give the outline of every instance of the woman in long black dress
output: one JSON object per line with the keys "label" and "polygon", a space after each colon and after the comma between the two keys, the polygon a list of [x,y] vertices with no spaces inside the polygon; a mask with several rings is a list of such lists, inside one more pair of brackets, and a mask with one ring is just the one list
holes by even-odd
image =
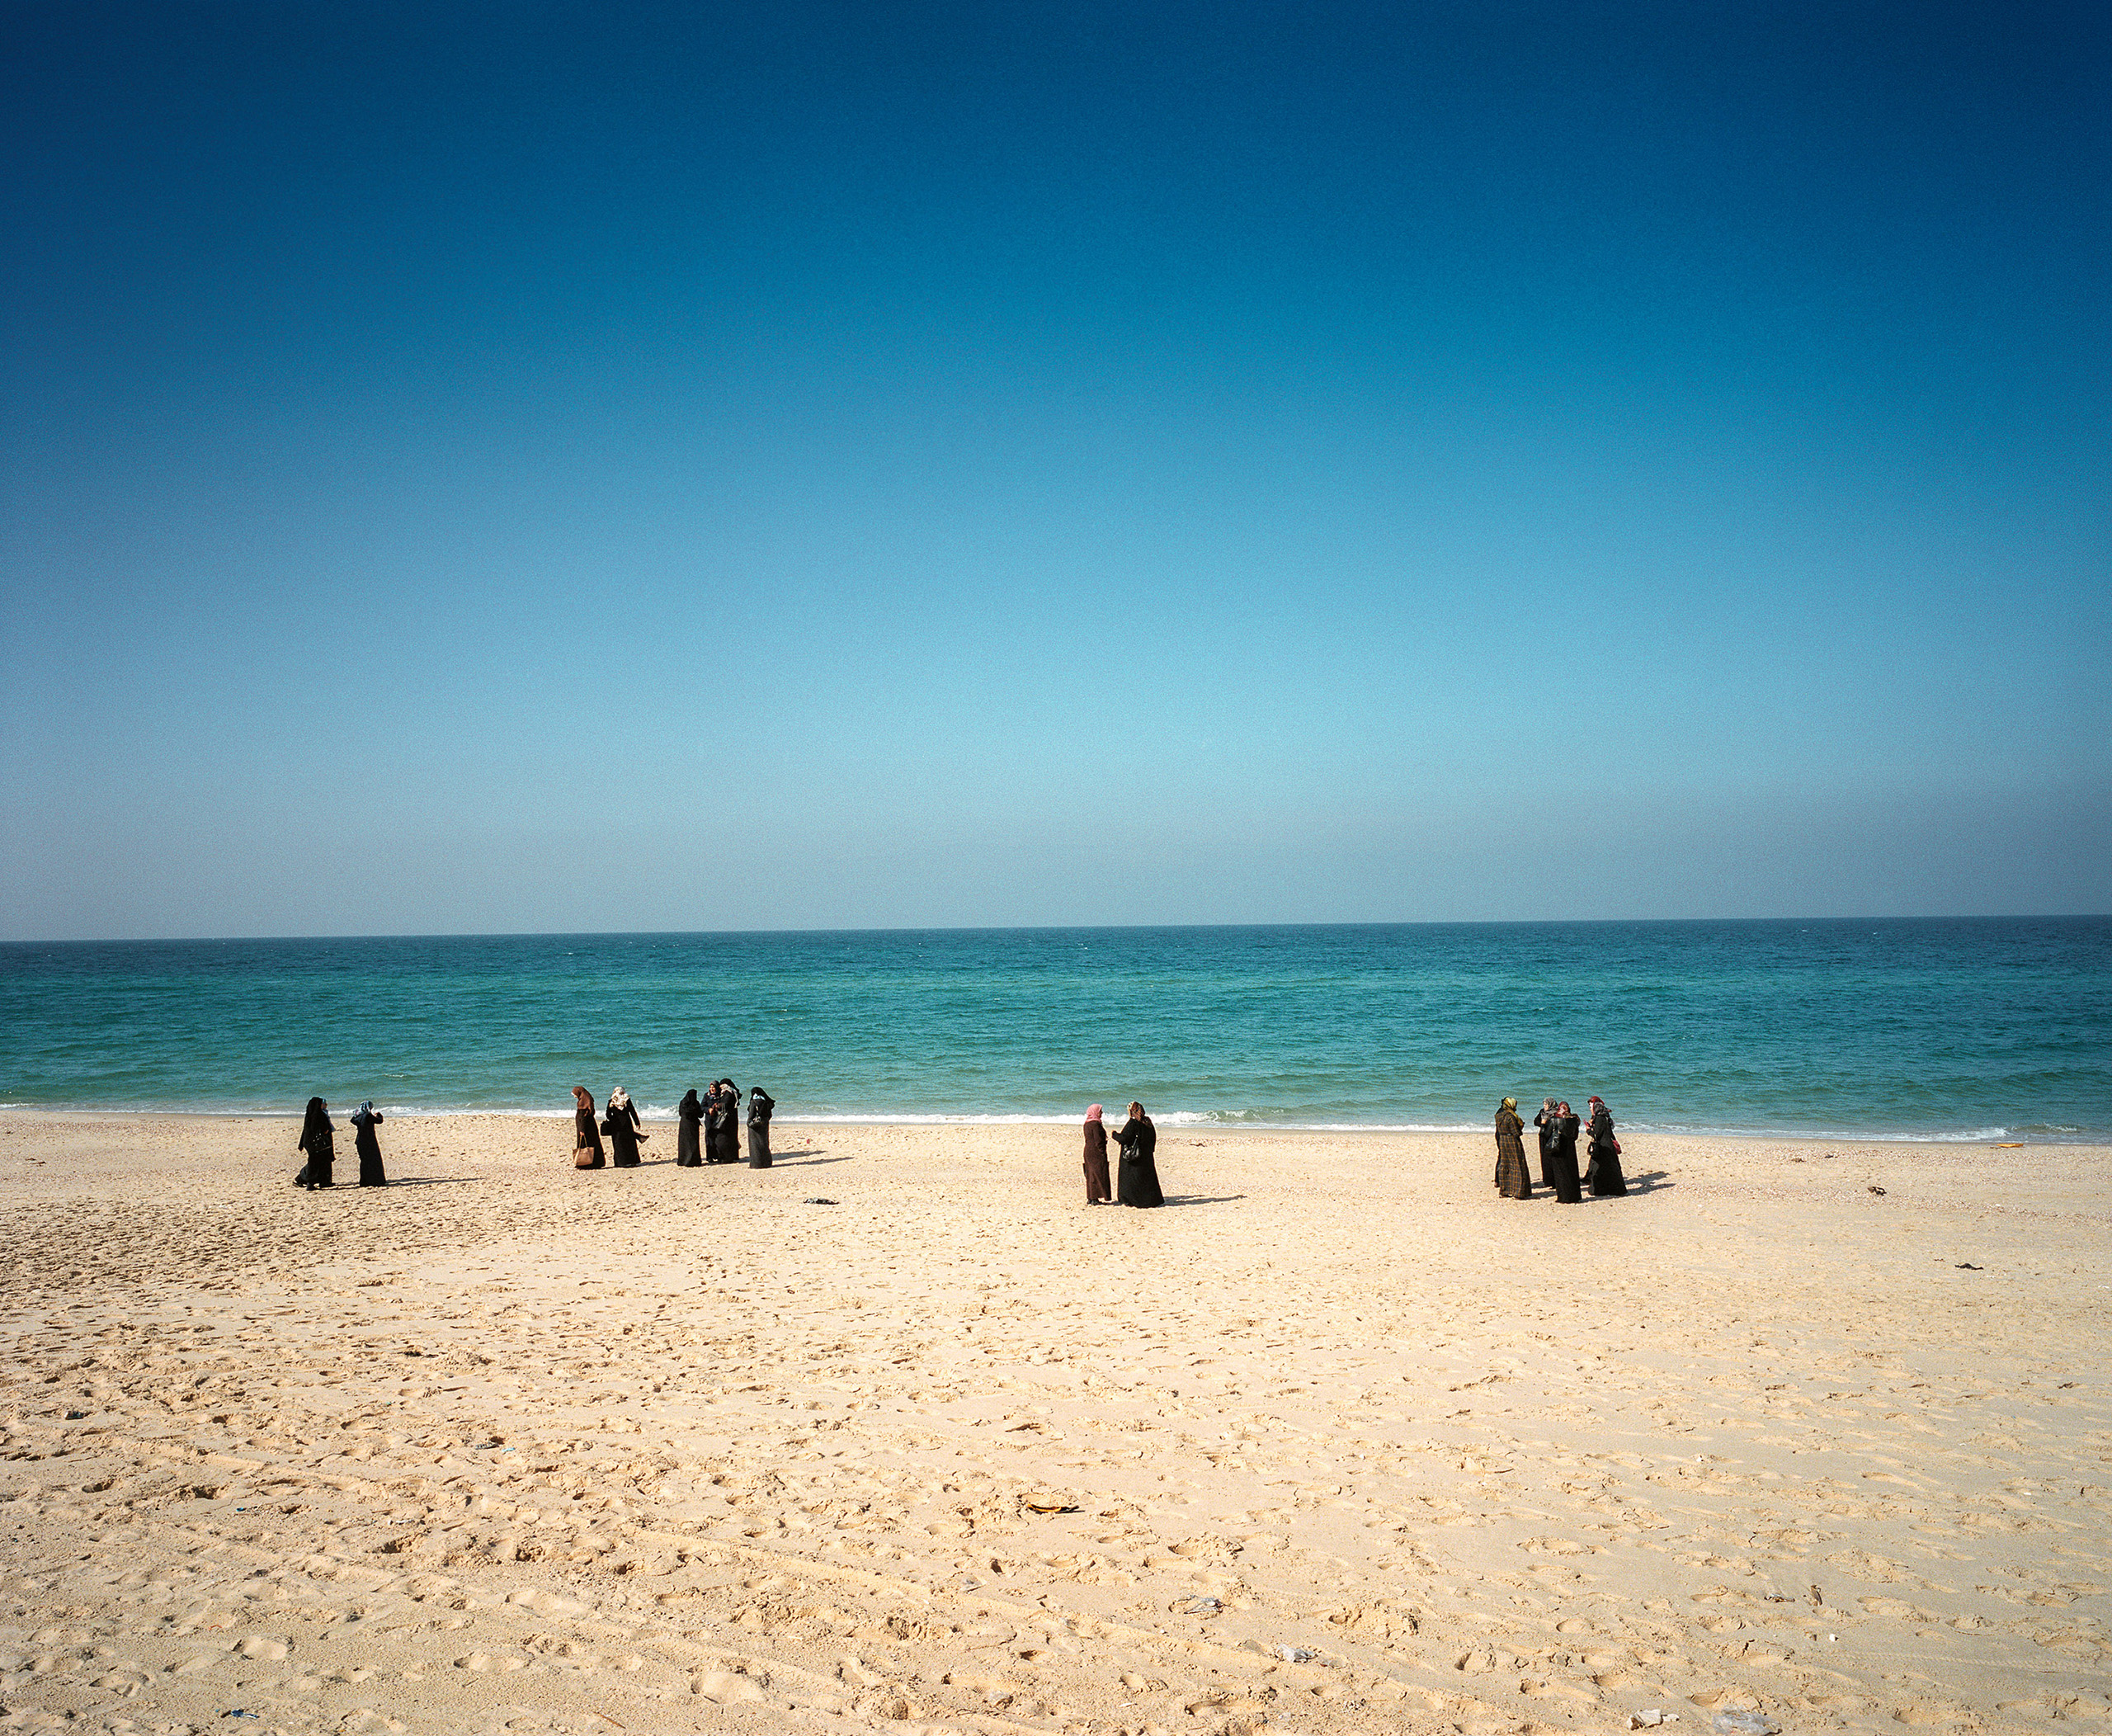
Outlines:
{"label": "woman in long black dress", "polygon": [[1555,1186],[1553,1175],[1549,1166],[1549,1158],[1554,1136],[1558,1107],[1557,1100],[1550,1097],[1544,1099],[1541,1110],[1533,1120],[1533,1125],[1537,1129],[1541,1186],[1550,1187]]}
{"label": "woman in long black dress", "polygon": [[1138,1207],[1156,1207],[1163,1204],[1164,1198],[1155,1168],[1156,1129],[1139,1102],[1133,1101],[1129,1106],[1127,1120],[1116,1136],[1120,1152],[1117,1192],[1119,1204]]}
{"label": "woman in long black dress", "polygon": [[697,1094],[693,1087],[686,1092],[678,1107],[679,1128],[676,1164],[681,1167],[700,1167],[702,1161],[700,1149],[700,1125],[704,1111]]}
{"label": "woman in long black dress", "polygon": [[739,1102],[738,1088],[729,1078],[723,1078],[713,1083],[707,1097],[706,1154],[708,1161],[714,1164],[736,1163],[738,1159],[738,1135]]}
{"label": "woman in long black dress", "polygon": [[1557,1105],[1552,1121],[1553,1135],[1549,1147],[1546,1166],[1558,1201],[1564,1203],[1580,1203],[1583,1196],[1578,1172],[1577,1147],[1580,1120],[1566,1102]]}
{"label": "woman in long black dress", "polygon": [[637,1110],[623,1087],[612,1087],[607,1102],[606,1125],[610,1135],[612,1167],[637,1167],[640,1164],[639,1142],[644,1136]]}
{"label": "woman in long black dress", "polygon": [[1090,1105],[1084,1125],[1083,1169],[1086,1186],[1087,1202],[1089,1205],[1108,1202],[1111,1197],[1107,1158],[1107,1136],[1101,1104]]}
{"label": "woman in long black dress", "polygon": [[359,1160],[359,1186],[387,1186],[387,1178],[375,1129],[384,1120],[383,1116],[374,1110],[371,1100],[367,1100],[349,1118],[355,1130],[356,1149]]}
{"label": "woman in long black dress", "polygon": [[1613,1118],[1603,1101],[1595,1095],[1589,1099],[1588,1148],[1589,1162],[1584,1182],[1595,1196],[1625,1196],[1627,1191],[1620,1160],[1619,1144],[1615,1135]]}
{"label": "woman in long black dress", "polygon": [[1530,1199],[1532,1183],[1522,1144],[1523,1122],[1516,1112],[1516,1099],[1506,1097],[1495,1116],[1495,1135],[1497,1153],[1496,1182],[1499,1191],[1507,1198]]}
{"label": "woman in long black dress", "polygon": [[752,1088],[747,1109],[748,1165],[755,1169],[773,1167],[770,1139],[770,1121],[775,1102],[760,1086]]}
{"label": "woman in long black dress", "polygon": [[575,1086],[575,1136],[573,1161],[575,1168],[604,1168],[605,1156],[597,1122],[597,1112],[592,1096],[584,1087]]}
{"label": "woman in long black dress", "polygon": [[303,1129],[297,1148],[306,1153],[308,1160],[295,1178],[296,1184],[309,1189],[332,1186],[332,1167],[334,1160],[334,1130],[323,1098],[310,1097],[306,1106]]}

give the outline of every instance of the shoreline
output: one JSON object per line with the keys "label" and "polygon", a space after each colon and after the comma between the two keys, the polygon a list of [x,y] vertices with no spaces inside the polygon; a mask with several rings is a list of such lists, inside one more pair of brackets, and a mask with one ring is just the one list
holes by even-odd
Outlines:
{"label": "shoreline", "polygon": [[[1808,1145],[1832,1143],[1941,1149],[2092,1148],[2112,1146],[2112,1131],[2080,1130],[2053,1134],[1989,1129],[1963,1133],[1935,1133],[1671,1127],[1623,1120],[1616,1124],[1623,1138]],[[1285,1123],[1236,1125],[1181,1120],[1178,1112],[1156,1119],[1162,1134],[1226,1138],[1318,1135],[1360,1138],[1492,1138],[1492,1128],[1478,1125]],[[1076,1129],[1083,1118],[1003,1114],[950,1116],[797,1115],[774,1115],[773,1127],[931,1130]],[[0,1119],[48,1120],[58,1116],[106,1121],[167,1118],[191,1122],[301,1121],[302,1110],[148,1107],[104,1108],[2,1103]],[[559,1122],[572,1120],[573,1109],[420,1109],[381,1105],[379,1111],[391,1120]],[[652,1126],[675,1126],[678,1120],[672,1110],[640,1106],[641,1120]],[[332,1121],[342,1122],[350,1110],[332,1106]]]}

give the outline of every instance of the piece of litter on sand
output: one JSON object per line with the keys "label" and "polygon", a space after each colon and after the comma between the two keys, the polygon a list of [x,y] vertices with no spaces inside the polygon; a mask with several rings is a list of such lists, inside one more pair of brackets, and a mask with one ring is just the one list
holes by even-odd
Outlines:
{"label": "piece of litter on sand", "polygon": [[1300,1647],[1285,1645],[1276,1648],[1277,1654],[1286,1662],[1295,1663],[1304,1663],[1312,1661],[1316,1654],[1310,1649]]}
{"label": "piece of litter on sand", "polygon": [[1714,1729],[1728,1736],[1779,1736],[1780,1724],[1763,1713],[1741,1710],[1728,1710],[1717,1712],[1711,1721]]}
{"label": "piece of litter on sand", "polygon": [[1869,1185],[1867,1191],[1872,1195],[1882,1196],[1887,1192],[1883,1186],[1874,1185]]}
{"label": "piece of litter on sand", "polygon": [[1955,1269],[1972,1271],[1980,1271],[1985,1269],[1981,1266],[1969,1262],[1959,1262],[1956,1265]]}
{"label": "piece of litter on sand", "polygon": [[1631,1729],[1654,1727],[1677,1721],[1677,1715],[1666,1713],[1659,1709],[1647,1709],[1630,1715],[1627,1727]]}
{"label": "piece of litter on sand", "polygon": [[1212,1597],[1196,1597],[1190,1600],[1186,1606],[1190,1613],[1207,1614],[1221,1612],[1223,1606],[1220,1600]]}
{"label": "piece of litter on sand", "polygon": [[1022,1504],[1025,1510],[1038,1514],[1063,1514],[1077,1512],[1082,1510],[1077,1505],[1061,1502],[1044,1502],[1030,1500],[1024,1500]]}
{"label": "piece of litter on sand", "polygon": [[821,1196],[813,1196],[807,1199],[803,1202],[809,1205],[833,1205],[839,1203],[832,1199]]}

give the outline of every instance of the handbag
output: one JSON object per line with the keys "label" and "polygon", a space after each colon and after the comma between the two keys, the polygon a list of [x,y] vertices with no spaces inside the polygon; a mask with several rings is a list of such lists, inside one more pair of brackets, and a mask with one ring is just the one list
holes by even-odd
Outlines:
{"label": "handbag", "polygon": [[595,1148],[589,1146],[576,1147],[573,1160],[575,1168],[590,1168],[593,1167],[597,1155]]}

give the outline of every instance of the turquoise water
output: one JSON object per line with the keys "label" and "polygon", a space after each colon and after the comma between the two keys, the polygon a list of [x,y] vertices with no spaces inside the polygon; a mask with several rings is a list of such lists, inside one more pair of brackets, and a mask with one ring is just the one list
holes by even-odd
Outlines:
{"label": "turquoise water", "polygon": [[1604,1095],[1627,1128],[1962,1138],[2080,1139],[2112,1136],[2112,918],[604,935],[7,945],[0,947],[0,1101],[14,1106],[294,1112],[310,1095],[405,1111],[570,1112],[569,1087],[625,1085],[650,1115],[721,1073],[769,1087],[788,1119],[1073,1120],[1088,1102],[1143,1099],[1162,1124],[1483,1129],[1499,1097]]}

